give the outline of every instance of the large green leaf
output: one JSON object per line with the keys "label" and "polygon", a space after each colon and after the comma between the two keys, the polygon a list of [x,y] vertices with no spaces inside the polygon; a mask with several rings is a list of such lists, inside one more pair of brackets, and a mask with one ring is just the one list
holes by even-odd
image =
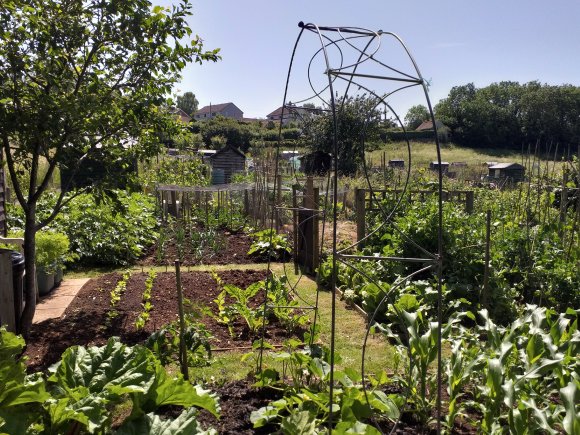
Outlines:
{"label": "large green leaf", "polygon": [[159,416],[152,413],[145,415],[138,419],[124,423],[115,433],[117,435],[141,435],[145,434],[154,435],[188,435],[192,434],[207,435],[214,435],[218,433],[212,428],[206,430],[201,427],[196,417],[196,410],[192,408],[183,412],[175,419],[162,420]]}
{"label": "large green leaf", "polygon": [[195,386],[186,381],[179,375],[171,378],[167,376],[166,370],[158,363],[156,363],[155,372],[150,388],[146,394],[137,394],[133,395],[133,416],[151,412],[163,405],[180,405],[188,408],[192,406],[203,408],[210,412],[217,417],[219,416],[219,405],[215,395],[197,385]]}
{"label": "large green leaf", "polygon": [[300,411],[298,412],[294,412],[282,420],[281,427],[282,432],[287,435],[308,435],[317,434],[317,418],[308,411]]}
{"label": "large green leaf", "polygon": [[566,412],[563,422],[564,428],[569,435],[576,435],[580,434],[580,412],[578,412],[577,408],[580,401],[580,394],[577,386],[574,382],[570,382],[566,387],[560,389],[560,397],[564,405]]}
{"label": "large green leaf", "polygon": [[117,338],[110,338],[105,346],[87,348],[80,346],[73,346],[65,351],[60,362],[49,369],[52,373],[49,380],[65,390],[69,396],[77,398],[83,397],[75,394],[78,387],[86,387],[90,393],[106,397],[138,392],[146,393],[154,380],[154,357],[150,351],[144,347],[140,346],[129,347],[119,342]]}
{"label": "large green leaf", "polygon": [[363,423],[359,421],[353,423],[349,422],[341,422],[337,424],[333,431],[334,434],[339,435],[348,434],[371,435],[379,435],[382,433],[374,427]]}

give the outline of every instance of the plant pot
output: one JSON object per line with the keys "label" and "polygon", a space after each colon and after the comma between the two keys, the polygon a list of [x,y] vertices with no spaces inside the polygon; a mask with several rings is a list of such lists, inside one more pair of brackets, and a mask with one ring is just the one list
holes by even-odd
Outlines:
{"label": "plant pot", "polygon": [[55,274],[46,272],[43,268],[37,268],[37,283],[39,294],[40,296],[44,296],[50,293],[50,291],[54,288],[55,280]]}
{"label": "plant pot", "polygon": [[58,286],[62,282],[63,278],[63,271],[62,267],[58,266],[56,269],[55,278],[55,285]]}

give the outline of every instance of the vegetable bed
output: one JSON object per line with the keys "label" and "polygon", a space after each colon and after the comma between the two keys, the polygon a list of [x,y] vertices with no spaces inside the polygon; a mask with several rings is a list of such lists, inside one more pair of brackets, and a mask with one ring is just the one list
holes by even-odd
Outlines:
{"label": "vegetable bed", "polygon": [[[142,343],[155,331],[178,319],[178,310],[175,274],[170,272],[159,272],[154,279],[148,300],[144,301],[144,293],[147,287],[148,273],[139,272],[131,274],[110,273],[91,280],[80,290],[61,318],[48,320],[34,325],[26,351],[29,369],[34,371],[45,368],[57,361],[64,350],[71,345],[104,345],[110,336],[119,336],[123,343],[131,344]],[[232,334],[228,326],[218,321],[219,310],[215,300],[221,292],[216,279],[208,272],[182,272],[183,293],[186,300],[186,312],[201,314],[196,320],[202,323],[212,336],[209,340],[212,348],[249,346],[259,333],[252,334],[243,318],[237,317],[231,321]],[[244,289],[256,282],[266,278],[267,271],[220,271],[218,275],[224,285],[229,284]],[[302,336],[300,326],[290,331],[276,319],[269,319],[266,331],[267,340],[276,344],[295,334]],[[261,290],[246,303],[249,307],[257,312],[265,293]],[[225,295],[225,306],[232,306],[234,302],[230,295]],[[148,313],[146,321],[142,321],[144,311]]]}

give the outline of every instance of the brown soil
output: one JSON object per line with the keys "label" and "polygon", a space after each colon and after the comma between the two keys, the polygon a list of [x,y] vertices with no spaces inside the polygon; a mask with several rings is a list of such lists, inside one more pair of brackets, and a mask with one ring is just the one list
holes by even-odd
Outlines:
{"label": "brown soil", "polygon": [[[153,306],[149,320],[142,331],[137,331],[134,324],[141,311],[142,296],[145,285],[146,273],[139,272],[132,275],[117,307],[118,316],[110,321],[110,293],[121,278],[120,273],[110,273],[91,280],[80,290],[61,318],[48,320],[34,325],[25,354],[29,357],[28,364],[31,371],[43,370],[58,360],[63,351],[68,347],[74,345],[103,345],[110,336],[119,336],[124,343],[131,344],[141,343],[154,331],[173,321],[178,320],[178,312],[175,274],[170,272],[158,273],[153,285],[151,302]],[[191,302],[186,309],[192,310],[197,306],[209,307],[213,313],[217,314],[216,305],[213,301],[221,291],[209,272],[182,272],[183,295]],[[252,337],[243,319],[234,323],[235,338],[230,335],[226,326],[219,323],[210,316],[204,316],[201,320],[213,336],[212,348],[248,347],[256,337]],[[224,284],[231,284],[243,288],[266,277],[266,271],[247,270],[249,271],[227,271],[218,273]],[[274,320],[270,320],[266,330],[266,337],[269,342],[279,343],[292,334]],[[264,294],[259,292],[250,305],[257,307],[263,302]]]}
{"label": "brown soil", "polygon": [[[186,234],[182,248],[183,251],[181,261],[182,265],[215,264],[246,264],[259,262],[262,260],[248,256],[248,252],[252,243],[251,237],[241,232],[232,232],[224,229],[220,229],[210,242],[205,241],[204,248],[199,252],[195,252],[192,245],[199,245],[199,243],[192,244],[190,236]],[[172,265],[179,256],[175,235],[172,235],[164,244],[160,254],[160,247],[156,243],[148,249],[142,258],[138,261],[138,265],[149,266],[158,265]],[[205,233],[206,230],[202,227],[197,227],[198,234]]]}

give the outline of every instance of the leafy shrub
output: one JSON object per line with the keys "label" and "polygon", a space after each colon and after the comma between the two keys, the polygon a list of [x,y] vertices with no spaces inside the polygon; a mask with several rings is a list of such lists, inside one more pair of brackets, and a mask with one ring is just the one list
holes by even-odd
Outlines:
{"label": "leafy shrub", "polygon": [[38,231],[35,236],[36,250],[36,262],[37,266],[41,267],[47,272],[54,272],[58,267],[62,267],[65,261],[70,260],[74,257],[69,254],[69,249],[70,243],[68,238],[65,234],[46,231]]}
{"label": "leafy shrub", "polygon": [[[94,265],[104,265],[125,266],[137,259],[149,245],[153,244],[156,239],[158,225],[156,216],[154,199],[144,194],[134,193],[130,194],[123,191],[115,191],[113,199],[98,201],[92,196],[87,194],[80,195],[65,206],[50,226],[49,230],[66,234],[70,241],[70,252],[77,256],[80,263]],[[11,231],[23,230],[24,221],[22,209],[18,206],[11,206],[8,214]],[[56,200],[55,194],[46,194],[38,206],[38,217],[48,214]]]}
{"label": "leafy shrub", "polygon": [[290,244],[286,235],[276,233],[276,231],[272,229],[261,230],[250,235],[254,240],[247,254],[253,256],[263,259],[269,258],[275,261],[284,259],[291,254],[291,249]]}

